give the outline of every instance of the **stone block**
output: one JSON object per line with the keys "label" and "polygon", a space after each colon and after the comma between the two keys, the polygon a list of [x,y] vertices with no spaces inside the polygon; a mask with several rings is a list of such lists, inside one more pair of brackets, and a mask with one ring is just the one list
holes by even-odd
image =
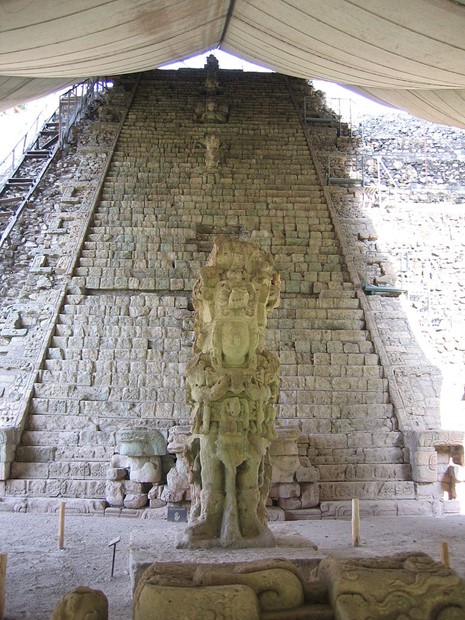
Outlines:
{"label": "stone block", "polygon": [[118,481],[122,480],[126,477],[127,473],[126,469],[122,468],[121,468],[112,467],[107,469],[106,476],[107,480],[112,481]]}
{"label": "stone block", "polygon": [[274,456],[271,458],[272,468],[272,483],[289,483],[293,481],[296,470],[301,466],[297,455],[293,456]]}
{"label": "stone block", "polygon": [[281,483],[273,486],[274,492],[279,498],[294,498],[300,496],[300,484],[295,482],[291,483]]}
{"label": "stone block", "polygon": [[268,521],[271,522],[280,521],[284,521],[286,520],[286,516],[285,511],[281,508],[277,506],[269,506],[268,508],[267,506],[267,511]]}
{"label": "stone block", "polygon": [[212,586],[191,588],[187,587],[159,586],[148,583],[139,587],[135,594],[133,620],[179,620],[179,618],[198,617],[217,617],[218,608],[222,610],[222,614],[230,620],[260,620],[260,609],[256,594],[250,587],[243,585],[234,585]]}
{"label": "stone block", "polygon": [[138,509],[142,508],[147,505],[148,501],[148,494],[140,493],[142,494],[129,494],[125,495],[124,500],[124,508],[133,509]]}
{"label": "stone block", "polygon": [[300,497],[301,501],[301,508],[312,508],[316,507],[319,503],[319,483],[301,483],[301,493]]}
{"label": "stone block", "polygon": [[412,476],[414,481],[423,483],[436,482],[437,478],[437,451],[433,448],[421,448],[417,447],[411,451]]}
{"label": "stone block", "polygon": [[317,482],[320,478],[320,473],[318,469],[310,464],[310,460],[305,457],[299,457],[300,465],[296,472],[296,478],[297,482],[302,483],[310,483]]}
{"label": "stone block", "polygon": [[293,510],[298,509],[302,507],[302,503],[300,498],[298,497],[292,497],[290,498],[280,498],[278,501],[278,506],[284,510]]}

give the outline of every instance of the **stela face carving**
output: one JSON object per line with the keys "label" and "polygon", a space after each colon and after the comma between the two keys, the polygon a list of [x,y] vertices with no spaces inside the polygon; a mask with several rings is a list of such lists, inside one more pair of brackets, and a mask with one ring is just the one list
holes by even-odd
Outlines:
{"label": "stela face carving", "polygon": [[192,490],[192,504],[189,524],[184,538],[178,546],[191,548],[216,546],[239,547],[268,546],[273,544],[273,538],[267,527],[265,504],[271,481],[269,446],[276,433],[274,428],[275,406],[279,389],[279,362],[277,356],[263,348],[267,316],[279,303],[280,278],[273,268],[272,258],[254,244],[220,236],[215,242],[214,248],[194,288],[193,298],[195,313],[195,339],[192,359],[187,368],[187,398],[192,410],[192,438],[185,452],[189,465]]}

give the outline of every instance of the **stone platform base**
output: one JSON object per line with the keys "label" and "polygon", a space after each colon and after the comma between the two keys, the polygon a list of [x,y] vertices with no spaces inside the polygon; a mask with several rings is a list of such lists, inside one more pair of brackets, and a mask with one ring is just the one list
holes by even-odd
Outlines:
{"label": "stone platform base", "polygon": [[237,549],[214,548],[210,549],[176,549],[176,542],[184,533],[187,524],[177,524],[163,523],[163,528],[155,527],[150,532],[146,527],[142,530],[134,530],[131,535],[130,546],[130,574],[132,589],[134,591],[143,572],[152,564],[157,563],[213,566],[220,565],[225,566],[260,560],[285,559],[293,563],[301,572],[304,578],[308,578],[313,569],[317,567],[322,558],[317,550],[317,546],[306,538],[297,533],[289,523],[269,523],[269,527],[276,540],[276,546],[267,548]]}

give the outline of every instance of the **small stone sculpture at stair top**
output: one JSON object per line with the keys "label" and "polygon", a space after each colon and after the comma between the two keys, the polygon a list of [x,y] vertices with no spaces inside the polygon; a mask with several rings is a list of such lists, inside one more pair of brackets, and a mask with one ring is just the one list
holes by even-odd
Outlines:
{"label": "small stone sculpture at stair top", "polygon": [[192,439],[186,451],[192,478],[192,505],[189,525],[181,547],[231,546],[236,547],[268,546],[274,543],[267,526],[265,505],[271,482],[269,444],[276,435],[274,428],[275,406],[279,388],[279,363],[277,356],[264,349],[264,337],[268,314],[279,302],[279,276],[274,271],[271,257],[254,244],[220,236],[216,241],[208,262],[194,288],[195,328],[194,356],[187,369],[188,401],[192,407]]}
{"label": "small stone sculpture at stair top", "polygon": [[207,58],[205,68],[207,72],[207,76],[205,82],[205,89],[208,94],[214,94],[219,92],[219,83],[218,76],[219,64],[217,58],[211,53]]}

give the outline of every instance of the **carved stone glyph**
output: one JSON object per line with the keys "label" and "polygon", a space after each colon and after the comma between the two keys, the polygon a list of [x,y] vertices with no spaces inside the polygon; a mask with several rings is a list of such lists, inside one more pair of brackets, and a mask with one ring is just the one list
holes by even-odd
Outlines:
{"label": "carved stone glyph", "polygon": [[272,259],[252,243],[221,237],[216,240],[213,251],[194,288],[193,298],[195,313],[195,340],[192,359],[187,368],[187,397],[192,410],[192,437],[185,453],[190,466],[192,506],[189,525],[185,537],[178,546],[191,547],[227,546],[235,547],[266,546],[274,543],[266,524],[266,502],[271,480],[269,445],[276,435],[274,427],[275,409],[279,386],[279,362],[277,356],[263,348],[267,316],[279,302],[280,279],[273,269]]}
{"label": "carved stone glyph", "polygon": [[328,588],[330,601],[336,617],[340,620],[359,620],[363,618],[385,618],[435,620],[457,620],[465,617],[465,582],[455,572],[422,553],[405,553],[383,558],[345,559],[327,558],[320,563],[318,570],[318,577]]}

